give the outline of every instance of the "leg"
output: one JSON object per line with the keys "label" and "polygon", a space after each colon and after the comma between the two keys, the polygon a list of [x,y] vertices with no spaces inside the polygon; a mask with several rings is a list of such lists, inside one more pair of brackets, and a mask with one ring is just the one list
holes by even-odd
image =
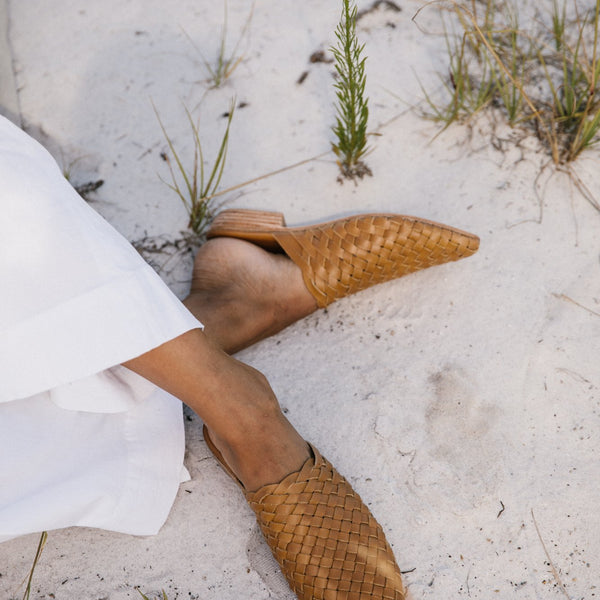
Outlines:
{"label": "leg", "polygon": [[199,330],[193,330],[127,363],[128,367],[180,398],[196,411],[209,429],[211,449],[220,461],[236,474],[246,491],[246,498],[255,514],[264,536],[290,585],[300,598],[307,600],[346,597],[350,589],[356,599],[405,600],[405,594],[400,571],[383,531],[348,482],[315,449],[311,450],[283,415],[267,382],[260,373],[228,356]]}
{"label": "leg", "polygon": [[212,440],[247,490],[255,490],[267,483],[278,482],[287,474],[298,469],[310,455],[305,442],[283,415],[274,394],[264,376],[254,369],[226,355],[201,330],[193,330],[125,364],[129,368],[185,402],[201,417],[209,429]]}
{"label": "leg", "polygon": [[184,302],[189,310],[204,323],[206,335],[227,353],[233,353],[276,333],[292,323],[315,311],[317,307],[316,301],[304,284],[300,269],[284,255],[270,253],[251,243],[230,238],[217,238],[208,241],[200,249],[195,261],[191,292]]}

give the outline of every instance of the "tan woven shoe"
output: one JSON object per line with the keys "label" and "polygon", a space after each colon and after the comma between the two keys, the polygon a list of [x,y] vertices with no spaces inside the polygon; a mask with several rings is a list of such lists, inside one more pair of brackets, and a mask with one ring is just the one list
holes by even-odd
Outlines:
{"label": "tan woven shoe", "polygon": [[370,287],[428,267],[456,260],[474,254],[479,246],[479,237],[448,226],[414,217],[390,214],[376,214],[360,215],[311,226],[286,228],[283,213],[236,209],[220,212],[213,222],[206,237],[234,237],[255,243],[271,251],[284,251],[301,269],[305,284],[321,308],[338,299]]}
{"label": "tan woven shoe", "polygon": [[[280,483],[267,485],[255,492],[244,492],[248,503],[254,511],[263,534],[290,586],[300,600],[405,600],[405,592],[399,569],[381,528],[360,498],[350,485],[314,447],[309,444],[312,454],[300,470],[285,477]],[[205,427],[204,434],[206,443],[225,470],[241,486],[240,482],[224,461],[219,451],[213,444]]]}

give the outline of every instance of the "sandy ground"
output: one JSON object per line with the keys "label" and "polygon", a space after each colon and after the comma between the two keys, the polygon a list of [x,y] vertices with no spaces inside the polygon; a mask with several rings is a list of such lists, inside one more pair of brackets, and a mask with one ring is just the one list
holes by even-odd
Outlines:
{"label": "sandy ground", "polygon": [[[532,140],[516,147],[509,132],[497,128],[494,148],[489,123],[481,118],[471,129],[455,126],[434,139],[437,128],[408,108],[421,98],[416,72],[426,86],[438,86],[437,72],[446,71],[443,37],[424,34],[411,19],[423,2],[400,0],[400,13],[382,5],[359,21],[359,36],[366,46],[371,128],[380,130],[367,161],[375,174],[357,185],[336,183],[337,169],[332,154],[222,197],[229,206],[283,210],[290,225],[355,212],[386,211],[417,215],[480,234],[480,253],[467,260],[427,270],[336,303],[238,356],[266,373],[293,423],[348,477],[382,524],[395,551],[412,598],[593,598],[599,596],[600,494],[598,454],[600,399],[597,352],[600,329],[599,216],[563,175],[553,173]],[[217,51],[224,6],[219,2],[136,0],[53,1],[9,0],[9,34],[20,112],[26,129],[48,146],[76,184],[102,179],[106,183],[90,197],[94,207],[132,242],[147,236],[176,236],[186,227],[186,215],[178,199],[158,180],[169,175],[161,155],[167,148],[152,108],[152,101],[176,144],[185,154],[191,142],[183,105],[199,115],[207,157],[218,144],[232,96],[245,105],[234,115],[224,188],[328,151],[333,113],[332,64],[308,62],[312,52],[328,49],[339,14],[338,2],[257,0],[236,71],[220,89],[211,89],[198,47],[211,62]],[[148,539],[82,528],[51,532],[37,571],[32,599],[137,599],[137,586],[152,597],[164,589],[170,599],[292,598],[238,490],[217,465],[202,441],[199,420],[188,414],[186,464],[193,478],[182,486],[169,519],[159,535]],[[0,545],[0,598],[19,598],[39,538],[34,534]],[[179,295],[187,290],[190,258],[157,256],[162,275]],[[231,48],[249,16],[249,2],[228,0],[228,43]],[[578,174],[600,196],[597,151],[578,161]],[[431,32],[441,31],[434,8],[421,14],[419,23]]]}

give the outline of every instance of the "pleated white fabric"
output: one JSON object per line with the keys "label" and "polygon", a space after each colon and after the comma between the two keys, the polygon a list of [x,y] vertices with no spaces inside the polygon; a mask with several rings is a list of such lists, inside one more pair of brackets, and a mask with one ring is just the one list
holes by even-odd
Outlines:
{"label": "pleated white fabric", "polygon": [[202,327],[125,239],[81,199],[65,179],[49,154],[36,142],[4,118],[0,117],[0,392],[0,541],[28,533],[77,525],[97,527],[141,535],[156,533],[168,514],[182,476],[184,445],[181,402],[120,365],[192,329]]}

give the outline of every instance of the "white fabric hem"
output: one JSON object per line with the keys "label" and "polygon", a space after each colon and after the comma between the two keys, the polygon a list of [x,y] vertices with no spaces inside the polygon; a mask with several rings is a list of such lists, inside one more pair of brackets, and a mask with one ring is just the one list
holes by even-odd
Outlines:
{"label": "white fabric hem", "polygon": [[[142,265],[140,269],[129,274],[124,278],[62,303],[17,325],[0,335],[0,363],[5,374],[0,392],[0,402],[29,397],[37,393],[79,380],[136,357],[194,328],[202,328],[202,324],[196,320],[163,283],[153,280],[158,277],[148,266]],[[14,350],[28,348],[26,354]],[[165,312],[164,305],[170,305],[171,310]]]}

